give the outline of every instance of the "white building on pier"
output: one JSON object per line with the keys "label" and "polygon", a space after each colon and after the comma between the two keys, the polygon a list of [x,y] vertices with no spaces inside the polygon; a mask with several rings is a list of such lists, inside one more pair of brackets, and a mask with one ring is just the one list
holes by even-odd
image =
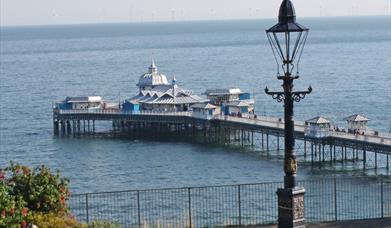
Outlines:
{"label": "white building on pier", "polygon": [[101,96],[79,96],[77,97],[67,97],[62,101],[56,103],[56,108],[60,109],[75,110],[94,109],[98,109],[104,107],[105,103],[103,101]]}
{"label": "white building on pier", "polygon": [[331,122],[327,119],[323,117],[319,116],[318,116],[311,119],[305,121],[305,135],[308,136],[317,138],[328,137],[330,134],[330,126]]}
{"label": "white building on pier", "polygon": [[139,94],[127,100],[126,102],[130,103],[130,102],[139,104],[139,109],[143,111],[171,112],[184,111],[189,111],[191,106],[198,103],[205,103],[209,101],[209,100],[198,96],[193,94],[192,91],[183,89],[178,86],[176,78],[174,76],[171,84],[168,83],[167,77],[163,74],[159,73],[156,66],[153,60],[149,70],[149,71],[141,76],[137,84],[139,88]]}
{"label": "white building on pier", "polygon": [[356,114],[344,118],[345,121],[347,121],[348,128],[348,132],[354,132],[361,133],[368,129],[367,125],[369,120],[368,118],[362,115]]}
{"label": "white building on pier", "polygon": [[207,89],[204,93],[210,101],[211,104],[221,107],[221,112],[226,115],[239,115],[253,113],[254,111],[254,99],[251,99],[250,93],[243,92],[238,88],[232,88],[228,89]]}

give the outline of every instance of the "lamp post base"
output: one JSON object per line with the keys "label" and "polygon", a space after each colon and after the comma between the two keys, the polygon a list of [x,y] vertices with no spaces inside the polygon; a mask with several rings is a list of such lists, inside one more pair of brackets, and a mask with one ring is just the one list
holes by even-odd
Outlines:
{"label": "lamp post base", "polygon": [[279,188],[277,191],[278,199],[278,228],[305,228],[304,199],[305,189],[302,187],[294,187],[296,188],[284,189]]}

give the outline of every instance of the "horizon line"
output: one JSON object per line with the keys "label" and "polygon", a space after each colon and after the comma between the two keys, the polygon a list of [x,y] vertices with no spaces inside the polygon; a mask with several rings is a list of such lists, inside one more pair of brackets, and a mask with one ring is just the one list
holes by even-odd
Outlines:
{"label": "horizon line", "polygon": [[[160,23],[170,23],[193,22],[212,22],[235,21],[241,21],[260,20],[264,20],[279,19],[276,17],[266,17],[262,18],[235,18],[213,19],[202,19],[180,20],[162,20],[156,21],[152,20],[140,21],[134,21],[100,22],[96,22],[74,23],[64,23],[42,24],[27,24],[5,25],[0,24],[0,28],[24,27],[28,27],[59,26],[75,26],[79,25],[81,26],[86,25],[90,25],[125,24],[137,24]],[[316,19],[325,18],[346,18],[369,17],[391,17],[391,15],[378,14],[374,15],[357,15],[351,16],[353,15],[331,16],[304,16],[299,18],[309,19],[310,18]]]}

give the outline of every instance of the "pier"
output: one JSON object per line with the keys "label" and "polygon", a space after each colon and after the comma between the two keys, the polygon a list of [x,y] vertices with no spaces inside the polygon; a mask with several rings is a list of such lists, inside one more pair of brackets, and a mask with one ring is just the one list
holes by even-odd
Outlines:
{"label": "pier", "polygon": [[[96,134],[96,122],[111,121],[113,133],[126,133],[131,135],[146,134],[160,135],[169,134],[176,134],[182,136],[189,136],[200,139],[205,143],[211,143],[226,146],[240,147],[246,150],[264,152],[269,156],[281,157],[284,143],[284,122],[279,118],[262,116],[244,117],[225,115],[215,115],[210,118],[198,118],[192,111],[168,112],[130,111],[118,110],[63,110],[54,108],[53,113],[54,135],[73,135]],[[383,168],[388,171],[390,167],[389,156],[391,152],[391,134],[381,133],[364,135],[338,131],[330,129],[327,136],[321,137],[312,137],[307,134],[308,128],[304,122],[295,121],[294,135],[296,144],[295,149],[300,160],[320,165],[324,163],[334,164],[339,163],[354,170],[361,169],[366,170]]]}

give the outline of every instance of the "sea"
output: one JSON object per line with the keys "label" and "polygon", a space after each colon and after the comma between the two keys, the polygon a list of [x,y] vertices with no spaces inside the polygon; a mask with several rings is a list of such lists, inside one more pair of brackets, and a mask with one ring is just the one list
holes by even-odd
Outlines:
{"label": "sea", "polygon": [[[52,122],[52,104],[69,96],[101,95],[105,100],[117,102],[133,96],[138,92],[136,84],[140,76],[145,73],[153,58],[160,71],[171,80],[175,74],[179,86],[199,94],[210,88],[226,88],[237,87],[254,95],[256,114],[282,118],[284,107],[263,92],[266,86],[274,90],[281,90],[281,82],[276,79],[277,73],[275,61],[264,31],[276,23],[275,19],[258,20],[244,20],[99,24],[0,27],[0,167],[8,166],[10,159],[28,166],[46,165],[70,179],[71,191],[77,193],[156,188],[200,186],[277,181],[283,181],[282,160],[236,149],[188,142],[180,140],[155,140],[107,137],[54,137]],[[311,28],[300,64],[300,78],[295,81],[295,89],[302,90],[311,85],[314,91],[299,103],[295,103],[295,119],[302,121],[320,115],[330,119],[334,125],[345,127],[344,117],[358,113],[369,117],[369,128],[383,132],[391,132],[391,16],[373,16],[369,17],[344,17],[298,18],[299,23]],[[351,171],[336,171],[299,163],[298,179],[311,180],[336,176],[360,176],[377,175],[359,170]]]}

